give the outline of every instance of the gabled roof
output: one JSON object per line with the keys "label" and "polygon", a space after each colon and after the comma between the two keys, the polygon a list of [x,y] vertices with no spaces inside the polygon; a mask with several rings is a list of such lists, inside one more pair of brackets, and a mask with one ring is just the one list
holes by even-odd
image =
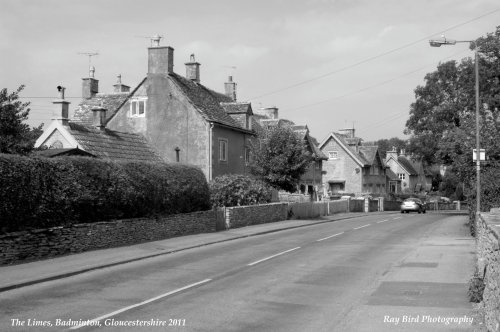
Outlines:
{"label": "gabled roof", "polygon": [[168,76],[181,90],[192,103],[197,108],[201,114],[207,121],[221,124],[241,131],[250,132],[250,131],[240,126],[240,124],[230,116],[229,116],[221,105],[221,103],[232,103],[233,101],[231,97],[211,90],[201,84],[200,84],[174,73],[170,73]]}
{"label": "gabled roof", "polygon": [[363,155],[356,151],[356,149],[352,148],[346,139],[346,135],[337,133],[331,132],[323,141],[319,146],[321,150],[330,139],[336,140],[335,141],[361,166],[370,166],[372,163],[366,159]]}
{"label": "gabled roof", "polygon": [[410,175],[418,175],[418,173],[413,166],[410,160],[409,160],[404,156],[398,156],[397,161],[408,173]]}
{"label": "gabled roof", "polygon": [[89,127],[75,122],[69,122],[69,126],[68,131],[85,151],[97,157],[114,160],[135,161],[162,161],[160,157],[151,149],[145,138],[140,135],[136,134],[118,132],[106,129],[102,130],[93,127]]}
{"label": "gabled roof", "polygon": [[359,154],[364,157],[365,160],[371,165],[372,165],[377,161],[375,160],[378,156],[379,159],[379,163],[383,166],[385,166],[385,164],[378,153],[378,146],[368,146],[363,145],[359,146]]}

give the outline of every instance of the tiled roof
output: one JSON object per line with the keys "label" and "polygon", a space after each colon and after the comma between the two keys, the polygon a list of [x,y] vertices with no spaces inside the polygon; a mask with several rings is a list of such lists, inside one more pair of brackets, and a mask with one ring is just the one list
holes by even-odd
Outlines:
{"label": "tiled roof", "polygon": [[238,122],[229,116],[221,105],[221,103],[230,103],[234,101],[228,96],[211,90],[200,84],[174,73],[170,73],[169,76],[177,85],[200,112],[204,116],[207,121],[215,122],[221,124],[241,130],[247,131],[246,129],[242,128]]}
{"label": "tiled roof", "polygon": [[[361,154],[357,152],[355,148],[351,147],[347,140],[353,141],[355,139],[346,137],[346,135],[338,133],[333,133],[333,132],[330,134],[335,135],[344,146],[347,149],[365,166],[371,165],[371,162],[370,162]],[[358,142],[362,139],[357,138]]]}
{"label": "tiled roof", "polygon": [[115,160],[136,161],[162,161],[160,157],[155,153],[147,142],[145,138],[137,134],[126,133],[118,132],[106,129],[102,130],[73,122],[69,122],[69,132],[81,146],[84,150],[100,158]]}
{"label": "tiled roof", "polygon": [[101,107],[101,106],[107,110],[106,115],[106,120],[113,116],[116,112],[125,102],[128,98],[130,94],[128,93],[115,93],[113,94],[97,94],[93,97],[89,99],[85,99],[80,103],[75,111],[73,116],[72,121],[80,123],[84,125],[92,125],[92,121],[93,115],[92,108],[95,107]]}
{"label": "tiled roof", "polygon": [[410,175],[417,175],[418,173],[414,168],[410,160],[409,160],[404,156],[398,156],[397,160],[399,164],[407,170]]}
{"label": "tiled roof", "polygon": [[386,168],[386,175],[390,180],[395,181],[401,181],[397,175],[389,168]]}
{"label": "tiled roof", "polygon": [[359,154],[363,156],[369,163],[370,164],[374,164],[378,149],[378,146],[366,146],[363,145],[359,146]]}

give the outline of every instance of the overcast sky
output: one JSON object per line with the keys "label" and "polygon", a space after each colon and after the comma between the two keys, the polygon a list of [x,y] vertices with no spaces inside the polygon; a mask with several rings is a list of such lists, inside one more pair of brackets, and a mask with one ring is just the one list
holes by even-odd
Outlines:
{"label": "overcast sky", "polygon": [[175,48],[174,71],[185,76],[185,63],[193,52],[201,66],[201,83],[214,90],[223,92],[228,75],[232,75],[238,84],[238,101],[250,101],[253,108],[277,106],[281,116],[300,124],[307,124],[313,136],[322,141],[331,131],[354,126],[357,134],[366,141],[395,137],[404,138],[403,131],[416,86],[422,84],[425,74],[434,70],[439,62],[472,56],[467,44],[437,48],[429,48],[428,37],[440,37],[444,30],[448,39],[471,40],[493,31],[500,23],[500,4],[498,0],[319,0],[209,0],[0,0],[0,87],[12,91],[22,84],[27,85],[22,95],[31,105],[30,124],[50,123],[52,102],[57,96],[56,86],[64,85],[71,109],[76,107],[81,97],[81,78],[88,76],[88,57],[77,53],[98,52],[92,59],[101,92],[110,92],[118,74],[122,74],[122,82],[134,88],[146,76],[148,37],[157,34],[164,36],[160,44]]}

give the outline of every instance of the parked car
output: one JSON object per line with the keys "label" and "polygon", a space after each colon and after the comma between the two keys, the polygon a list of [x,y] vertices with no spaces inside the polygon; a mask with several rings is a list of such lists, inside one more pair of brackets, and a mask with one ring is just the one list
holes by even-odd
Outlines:
{"label": "parked car", "polygon": [[401,213],[408,213],[412,211],[420,213],[426,213],[426,210],[425,205],[420,199],[416,198],[408,198],[403,201],[400,207]]}

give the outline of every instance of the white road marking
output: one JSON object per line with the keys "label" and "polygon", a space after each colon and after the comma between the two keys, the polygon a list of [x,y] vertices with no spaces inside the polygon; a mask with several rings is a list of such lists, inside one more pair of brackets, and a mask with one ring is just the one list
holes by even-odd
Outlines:
{"label": "white road marking", "polygon": [[382,223],[388,221],[388,219],[380,221],[376,222],[378,223]]}
{"label": "white road marking", "polygon": [[397,217],[393,218],[394,220],[403,218],[401,217]]}
{"label": "white road marking", "polygon": [[178,289],[169,292],[133,305],[123,308],[105,315],[86,321],[81,324],[71,327],[70,330],[73,330],[81,328],[91,324],[91,323],[100,321],[118,314],[140,306],[147,304],[160,299],[180,292],[193,287],[206,283],[211,281],[213,279],[206,279],[201,281],[200,281]]}
{"label": "white road marking", "polygon": [[302,247],[297,247],[279,253],[265,258],[251,263],[247,264],[247,266],[252,266],[257,264],[268,260],[284,254],[301,248]]}
{"label": "white road marking", "polygon": [[323,238],[315,241],[318,242],[334,237],[345,233],[343,232],[339,233]]}
{"label": "white road marking", "polygon": [[368,225],[364,225],[356,228],[352,228],[355,230],[370,226],[372,224],[366,224]]}

